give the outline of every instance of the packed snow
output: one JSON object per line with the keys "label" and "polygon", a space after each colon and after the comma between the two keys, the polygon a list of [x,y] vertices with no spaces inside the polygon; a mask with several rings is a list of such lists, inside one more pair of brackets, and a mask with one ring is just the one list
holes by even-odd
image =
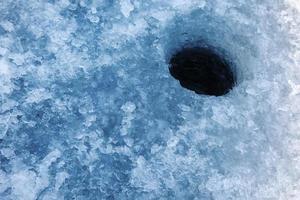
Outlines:
{"label": "packed snow", "polygon": [[[300,3],[296,0],[276,0],[270,1],[250,0],[81,0],[0,0],[0,200],[106,199],[169,199],[232,200],[300,200]],[[196,94],[181,87],[168,71],[170,57],[184,46],[200,46],[214,49],[229,60],[237,78],[236,86],[225,96],[216,97]]]}

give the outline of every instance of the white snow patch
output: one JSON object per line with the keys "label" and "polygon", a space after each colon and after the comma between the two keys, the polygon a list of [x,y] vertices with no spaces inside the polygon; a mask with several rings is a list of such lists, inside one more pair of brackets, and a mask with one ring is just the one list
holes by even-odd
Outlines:
{"label": "white snow patch", "polygon": [[291,5],[291,6],[295,8],[300,12],[300,1],[298,0],[286,0],[287,3]]}
{"label": "white snow patch", "polygon": [[0,171],[0,193],[4,192],[9,186],[10,185],[10,181],[5,172],[1,170]]}
{"label": "white snow patch", "polygon": [[7,21],[3,21],[0,23],[1,25],[6,31],[11,32],[14,30],[14,26],[11,22]]}
{"label": "white snow patch", "polygon": [[290,94],[291,96],[295,95],[299,95],[300,93],[300,84],[295,84],[293,81],[289,80],[288,83],[289,83],[291,88],[292,88],[292,92]]}
{"label": "white snow patch", "polygon": [[120,5],[121,3],[121,11],[123,15],[127,18],[131,15],[129,14],[134,10],[134,6],[131,2],[130,0],[121,0]]}
{"label": "white snow patch", "polygon": [[121,108],[125,113],[125,115],[122,121],[122,127],[120,131],[121,133],[121,135],[127,135],[132,123],[131,121],[134,119],[134,115],[133,112],[135,111],[136,107],[134,103],[130,102],[126,102]]}
{"label": "white snow patch", "polygon": [[14,195],[20,200],[26,199],[27,200],[35,200],[40,192],[49,185],[49,178],[48,169],[51,164],[61,155],[60,151],[56,150],[55,150],[50,153],[44,158],[39,166],[38,171],[38,172],[26,169],[23,169],[14,173],[11,178],[11,182]]}
{"label": "white snow patch", "polygon": [[146,160],[145,160],[143,156],[140,156],[137,160],[137,167],[132,170],[132,174],[131,181],[134,185],[141,187],[148,191],[156,190],[160,187],[159,185],[160,183],[155,176],[155,174],[151,172],[151,168],[147,166]]}
{"label": "white snow patch", "polygon": [[11,72],[10,67],[8,63],[9,62],[6,62],[3,58],[1,59],[0,60],[0,76],[3,75],[7,76],[11,76]]}
{"label": "white snow patch", "polygon": [[29,92],[27,96],[26,101],[28,103],[38,103],[44,100],[51,98],[51,95],[46,89],[42,88],[38,88],[40,89],[35,89]]}

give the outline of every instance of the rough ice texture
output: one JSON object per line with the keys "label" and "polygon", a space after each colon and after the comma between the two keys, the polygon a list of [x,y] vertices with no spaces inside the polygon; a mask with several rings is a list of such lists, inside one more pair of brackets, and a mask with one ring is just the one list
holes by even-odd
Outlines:
{"label": "rough ice texture", "polygon": [[[40,200],[69,199],[190,199],[225,200],[229,199],[254,200],[267,199],[298,200],[300,196],[300,11],[298,1],[290,0],[263,1],[257,0],[170,0],[166,1],[154,0],[141,1],[135,0],[1,0],[0,6],[0,199]],[[207,97],[181,88],[168,72],[168,62],[171,55],[186,44],[206,45],[219,51],[231,61],[237,75],[237,86],[227,95],[220,97]]]}

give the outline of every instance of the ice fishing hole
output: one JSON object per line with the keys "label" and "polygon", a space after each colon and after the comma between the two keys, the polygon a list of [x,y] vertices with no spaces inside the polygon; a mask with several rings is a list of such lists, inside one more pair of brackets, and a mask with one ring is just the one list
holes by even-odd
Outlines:
{"label": "ice fishing hole", "polygon": [[234,87],[235,83],[235,77],[231,68],[225,58],[217,54],[214,50],[209,48],[195,47],[187,47],[189,48],[184,48],[177,52],[171,57],[169,65],[169,71],[172,76],[179,81],[182,87],[193,91],[198,94],[210,95],[215,96],[221,96],[226,94]]}

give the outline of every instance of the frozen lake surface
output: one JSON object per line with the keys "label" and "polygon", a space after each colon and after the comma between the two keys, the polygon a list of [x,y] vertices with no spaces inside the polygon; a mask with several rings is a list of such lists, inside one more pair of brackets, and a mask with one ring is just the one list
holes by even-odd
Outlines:
{"label": "frozen lake surface", "polygon": [[[135,0],[0,0],[0,200],[113,199],[246,200],[300,200],[300,3],[295,0]],[[169,61],[174,54],[185,46],[198,46],[212,49],[228,60],[236,78],[236,86],[224,96],[199,95],[182,87],[169,73]]]}

